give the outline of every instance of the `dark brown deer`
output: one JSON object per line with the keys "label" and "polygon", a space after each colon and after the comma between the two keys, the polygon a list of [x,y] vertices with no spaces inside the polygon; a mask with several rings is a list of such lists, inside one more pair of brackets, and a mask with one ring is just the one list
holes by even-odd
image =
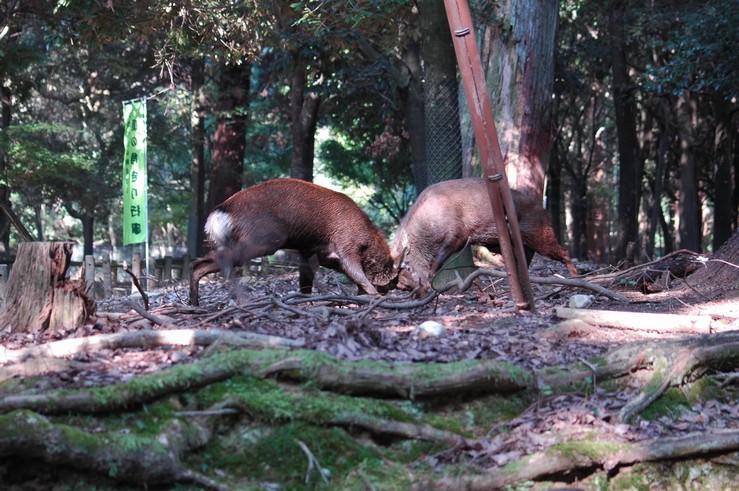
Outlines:
{"label": "dark brown deer", "polygon": [[[432,278],[446,259],[469,243],[485,246],[499,253],[498,233],[486,185],[482,179],[468,178],[437,183],[425,189],[406,215],[396,233],[391,254],[402,262],[397,287],[403,289],[414,289],[419,287],[419,296],[430,292]],[[546,211],[540,203],[525,194],[511,190],[527,260],[529,264],[535,252],[564,263],[572,275],[577,276],[577,271],[566,249],[559,244]]]}
{"label": "dark brown deer", "polygon": [[242,264],[253,258],[269,255],[280,249],[290,249],[298,251],[304,259],[300,269],[300,291],[306,293],[311,291],[315,270],[319,264],[346,274],[362,291],[372,295],[387,291],[396,285],[398,267],[394,264],[386,239],[354,201],[345,195],[305,181],[289,178],[282,178],[268,181],[240,191],[218,206],[208,217],[205,229],[212,250],[204,257],[193,261],[190,279],[190,300],[195,306],[198,302],[198,284],[204,275],[221,270],[226,278],[231,278],[234,265]]}

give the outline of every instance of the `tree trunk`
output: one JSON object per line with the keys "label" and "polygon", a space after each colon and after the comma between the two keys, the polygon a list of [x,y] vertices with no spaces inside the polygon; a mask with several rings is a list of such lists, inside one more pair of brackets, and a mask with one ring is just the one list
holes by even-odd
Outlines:
{"label": "tree trunk", "polygon": [[406,36],[402,45],[401,59],[408,72],[408,79],[407,86],[401,89],[401,98],[403,102],[404,126],[409,135],[410,147],[413,169],[414,182],[416,189],[416,193],[420,193],[428,184],[426,152],[425,127],[421,55],[419,42],[411,36]]}
{"label": "tree trunk", "polygon": [[642,166],[639,156],[639,145],[636,129],[636,110],[634,101],[631,95],[632,88],[629,78],[626,56],[624,15],[625,7],[623,0],[614,0],[610,6],[609,29],[614,107],[616,116],[620,170],[619,177],[619,194],[618,205],[620,241],[616,253],[618,258],[626,257],[628,243],[633,243],[636,248],[634,252],[638,255],[639,242],[638,233],[638,215],[641,190]]}
{"label": "tree trunk", "polygon": [[321,101],[319,95],[307,88],[307,73],[302,61],[296,58],[296,65],[291,77],[291,92],[290,96],[291,108],[292,138],[292,146],[291,177],[308,181],[312,181],[314,172],[315,134],[317,126],[318,113]]}
{"label": "tree trunk", "polygon": [[[5,150],[7,147],[8,129],[11,123],[12,109],[12,94],[10,88],[3,85],[0,89],[0,177],[2,180],[0,183],[0,201],[9,206],[10,191],[5,183],[7,182],[6,175],[8,169],[9,161],[8,156]],[[10,226],[10,222],[6,214],[0,212],[0,257],[8,257],[10,254],[9,246]]]}
{"label": "tree trunk", "polygon": [[555,41],[558,17],[558,2],[532,2],[528,0],[507,0],[499,8],[498,21],[485,27],[493,32],[484,34],[483,39],[490,38],[490,47],[483,46],[483,50],[489,53],[489,61],[486,72],[496,116],[502,152],[505,160],[506,172],[511,187],[525,192],[542,200],[553,132],[552,96],[553,90]]}
{"label": "tree trunk", "polygon": [[204,112],[205,96],[203,88],[204,80],[204,67],[201,59],[194,59],[191,64],[191,101],[190,105],[191,127],[191,143],[190,187],[191,191],[190,202],[190,213],[188,225],[187,246],[188,253],[193,257],[202,257],[204,249],[205,191],[205,143]]}
{"label": "tree trunk", "polygon": [[94,216],[91,211],[83,214],[81,219],[83,227],[83,255],[85,256],[92,255],[94,250],[93,246],[94,238]]}
{"label": "tree trunk", "polygon": [[717,165],[715,177],[714,202],[713,247],[714,252],[731,237],[732,227],[737,217],[737,208],[732,206],[734,193],[732,175],[732,160],[731,115],[728,110],[728,106],[723,97],[715,96],[712,102],[716,124],[714,139],[714,146]]}
{"label": "tree trunk", "polygon": [[251,65],[242,64],[240,65],[227,65],[221,68],[221,77],[219,83],[219,100],[217,109],[218,119],[213,147],[211,177],[206,210],[211,211],[226,199],[241,189],[249,99]]}
{"label": "tree trunk", "polygon": [[697,109],[695,100],[687,92],[679,97],[677,107],[680,138],[680,152],[679,209],[678,248],[682,248],[701,253],[701,238],[700,213],[695,165],[694,144],[694,130],[697,126]]}
{"label": "tree trunk", "polygon": [[84,283],[80,280],[67,280],[66,275],[70,261],[74,244],[70,242],[25,242],[18,245],[17,258],[11,271],[8,281],[6,301],[0,315],[0,330],[9,328],[11,332],[35,332],[48,329],[73,328],[79,327],[94,311],[94,303],[86,296]]}

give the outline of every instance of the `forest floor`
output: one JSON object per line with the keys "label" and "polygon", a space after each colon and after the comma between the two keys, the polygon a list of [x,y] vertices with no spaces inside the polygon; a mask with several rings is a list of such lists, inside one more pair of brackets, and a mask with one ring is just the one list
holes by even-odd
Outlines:
{"label": "forest floor", "polygon": [[[594,359],[627,344],[739,331],[739,283],[730,282],[708,289],[675,280],[662,286],[661,292],[648,295],[635,291],[633,285],[602,284],[623,297],[618,301],[585,289],[555,284],[533,284],[536,312],[520,311],[513,306],[505,279],[482,277],[467,292],[449,291],[425,305],[399,309],[356,302],[354,285],[342,283],[342,276],[326,271],[315,301],[296,294],[297,276],[296,270],[271,267],[269,272],[251,274],[241,282],[236,303],[228,285],[222,279],[205,278],[200,287],[200,307],[187,306],[188,289],[182,282],[149,291],[151,319],[131,309],[131,302],[141,303],[140,296],[116,297],[97,301],[97,312],[90,322],[75,330],[29,334],[0,333],[0,343],[9,351],[60,340],[125,332],[173,329],[219,330],[256,333],[294,341],[302,349],[319,351],[347,361],[370,360],[403,364],[494,360],[533,370],[561,367]],[[685,396],[679,403],[640,416],[627,423],[606,416],[618,411],[640,391],[636,385],[615,391],[601,387],[596,380],[591,393],[560,393],[548,397],[545,391],[526,403],[528,409],[505,421],[490,422],[476,415],[468,425],[489,425],[476,431],[481,443],[473,448],[454,448],[421,454],[409,467],[424,465],[442,474],[445,466],[460,463],[482,469],[502,466],[524,456],[540,451],[556,442],[558,432],[596,434],[599,440],[637,442],[646,440],[739,429],[739,406],[736,382],[710,398]],[[116,384],[202,358],[209,348],[200,346],[153,347],[149,349],[109,348],[75,355],[71,365],[47,371],[24,391],[33,394],[60,389],[81,389]],[[589,310],[711,318],[710,330],[703,324],[671,331],[656,323],[616,327],[564,320],[556,314],[577,294],[590,296]],[[567,276],[566,270],[559,264],[537,256],[529,271],[532,278]],[[597,487],[573,474],[566,478],[552,480],[591,489]],[[586,280],[611,272],[582,264],[578,265]],[[386,298],[386,303],[409,303],[407,292],[393,291]],[[739,453],[721,455],[716,462],[735,466],[739,461]],[[704,476],[693,476],[683,483],[715,486]],[[452,407],[466,403],[462,393],[447,400]],[[8,469],[0,466],[0,483],[7,477]],[[26,489],[17,483],[15,489]]]}

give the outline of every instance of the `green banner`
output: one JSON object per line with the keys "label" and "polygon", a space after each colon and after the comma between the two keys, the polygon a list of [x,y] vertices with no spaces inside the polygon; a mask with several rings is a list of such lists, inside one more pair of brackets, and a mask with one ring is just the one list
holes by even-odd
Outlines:
{"label": "green banner", "polygon": [[136,244],[148,241],[147,179],[146,151],[147,143],[146,129],[147,123],[146,102],[142,100],[124,103],[123,108],[123,117],[125,126],[124,135],[123,192],[123,245]]}

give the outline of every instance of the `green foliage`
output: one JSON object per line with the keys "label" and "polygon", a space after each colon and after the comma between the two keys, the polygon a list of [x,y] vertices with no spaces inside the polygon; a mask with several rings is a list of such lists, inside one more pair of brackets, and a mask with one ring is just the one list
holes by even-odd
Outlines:
{"label": "green foliage", "polygon": [[50,203],[57,199],[69,204],[79,203],[84,207],[93,210],[103,202],[103,196],[95,191],[105,192],[104,188],[90,189],[89,182],[100,182],[100,174],[105,171],[96,166],[93,158],[87,153],[75,147],[74,143],[79,141],[82,137],[80,130],[58,124],[43,123],[8,127],[8,144],[7,153],[10,158],[11,166],[7,171],[3,184],[15,189],[27,196],[33,196],[41,202]]}
{"label": "green foliage", "polygon": [[654,63],[650,63],[641,79],[646,90],[660,94],[668,93],[679,94],[686,90],[720,95],[728,100],[739,96],[739,54],[735,48],[739,43],[739,10],[735,1],[714,0],[706,2],[683,2],[676,8],[667,8],[659,4],[638,8],[632,36],[642,39],[646,37],[649,48],[654,51]]}

